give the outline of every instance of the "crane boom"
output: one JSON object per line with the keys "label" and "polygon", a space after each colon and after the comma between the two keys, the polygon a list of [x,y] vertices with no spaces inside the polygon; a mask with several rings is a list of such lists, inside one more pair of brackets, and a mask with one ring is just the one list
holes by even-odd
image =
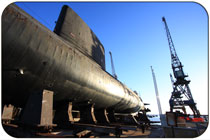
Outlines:
{"label": "crane boom", "polygon": [[176,52],[172,38],[169,31],[168,25],[167,25],[165,17],[163,17],[162,20],[164,22],[167,36],[169,46],[171,55],[172,65],[177,65],[177,66],[181,65],[181,63],[176,53]]}
{"label": "crane boom", "polygon": [[[174,76],[175,78],[175,82],[173,79],[172,75],[170,75],[173,86],[173,91],[171,97],[169,101],[170,105],[170,110],[173,111],[173,109],[181,107],[188,105],[191,109],[192,110],[195,117],[200,117],[200,113],[196,106],[196,104],[193,99],[189,86],[190,81],[188,80],[186,80],[187,75],[185,75],[183,70],[183,66],[177,55],[173,42],[165,17],[162,17],[162,20],[165,26],[166,33],[168,41],[171,57],[171,63]],[[182,96],[183,94],[186,98],[186,100],[181,99],[183,98]]]}
{"label": "crane boom", "polygon": [[171,62],[173,71],[175,78],[183,80],[186,76],[183,71],[182,67],[183,67],[177,55],[174,45],[171,35],[169,31],[168,25],[167,25],[165,17],[163,17],[162,20],[164,23],[167,37],[170,51],[171,55]]}

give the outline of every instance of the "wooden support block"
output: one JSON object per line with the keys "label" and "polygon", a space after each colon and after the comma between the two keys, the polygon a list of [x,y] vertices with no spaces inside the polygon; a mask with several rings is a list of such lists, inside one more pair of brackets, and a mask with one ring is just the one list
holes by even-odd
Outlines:
{"label": "wooden support block", "polygon": [[14,105],[13,107],[10,103],[7,107],[7,105],[4,106],[3,111],[2,118],[3,122],[9,123],[10,121],[14,119],[13,117],[14,107]]}
{"label": "wooden support block", "polygon": [[72,123],[74,123],[74,120],[72,112],[72,106],[73,108],[72,102],[69,102],[68,107],[68,113],[69,121]]}
{"label": "wooden support block", "polygon": [[44,90],[42,94],[42,104],[41,117],[40,126],[52,125],[53,124],[52,120],[53,122],[53,92],[48,90]]}
{"label": "wooden support block", "polygon": [[42,92],[36,93],[32,93],[29,98],[25,107],[24,106],[23,114],[21,119],[22,123],[29,125],[41,127],[51,127],[56,125],[54,124],[53,123],[53,92],[48,90],[43,90]]}
{"label": "wooden support block", "polygon": [[91,132],[90,130],[84,130],[80,132],[75,135],[79,138],[86,137],[90,136]]}

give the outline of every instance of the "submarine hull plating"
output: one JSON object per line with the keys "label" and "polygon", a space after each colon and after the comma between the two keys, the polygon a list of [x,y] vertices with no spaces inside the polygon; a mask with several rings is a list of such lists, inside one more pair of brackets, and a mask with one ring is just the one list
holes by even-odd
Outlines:
{"label": "submarine hull plating", "polygon": [[77,102],[90,101],[95,104],[95,109],[113,109],[117,112],[133,113],[145,109],[142,101],[138,96],[119,81],[115,79],[100,66],[94,59],[78,49],[75,44],[62,38],[42,25],[36,20],[12,3],[5,9],[2,16],[2,104],[13,104],[17,106],[24,107],[30,94],[45,89],[50,90],[54,92],[54,103],[62,101],[69,101],[77,103]]}

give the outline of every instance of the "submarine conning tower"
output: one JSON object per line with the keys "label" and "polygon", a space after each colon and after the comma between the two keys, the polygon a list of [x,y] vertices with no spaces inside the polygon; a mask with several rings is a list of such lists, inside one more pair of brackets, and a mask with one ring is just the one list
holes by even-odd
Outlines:
{"label": "submarine conning tower", "polygon": [[90,57],[100,65],[103,70],[105,70],[105,51],[103,46],[97,37],[84,21],[69,7],[66,5],[65,4],[62,8],[54,29],[54,32],[62,38],[66,40],[68,43],[72,43],[77,46],[80,51],[89,57]]}

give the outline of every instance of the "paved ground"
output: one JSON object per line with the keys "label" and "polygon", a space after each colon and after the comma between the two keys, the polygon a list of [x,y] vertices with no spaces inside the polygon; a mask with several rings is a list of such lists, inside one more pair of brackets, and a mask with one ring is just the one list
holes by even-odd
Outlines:
{"label": "paved ground", "polygon": [[[146,129],[144,133],[143,134],[141,129],[133,130],[123,131],[122,135],[119,137],[124,138],[162,138],[164,135],[163,129],[159,126],[151,126],[150,128]],[[115,135],[113,134],[108,135],[110,136],[106,136],[102,137],[104,136],[100,137],[99,135],[99,138],[115,138]]]}
{"label": "paved ground", "polygon": [[136,138],[159,138],[163,137],[164,133],[161,127],[159,126],[152,126],[146,130],[145,131],[143,134],[141,129],[137,129],[137,131],[133,131],[123,132],[123,135],[121,137]]}

